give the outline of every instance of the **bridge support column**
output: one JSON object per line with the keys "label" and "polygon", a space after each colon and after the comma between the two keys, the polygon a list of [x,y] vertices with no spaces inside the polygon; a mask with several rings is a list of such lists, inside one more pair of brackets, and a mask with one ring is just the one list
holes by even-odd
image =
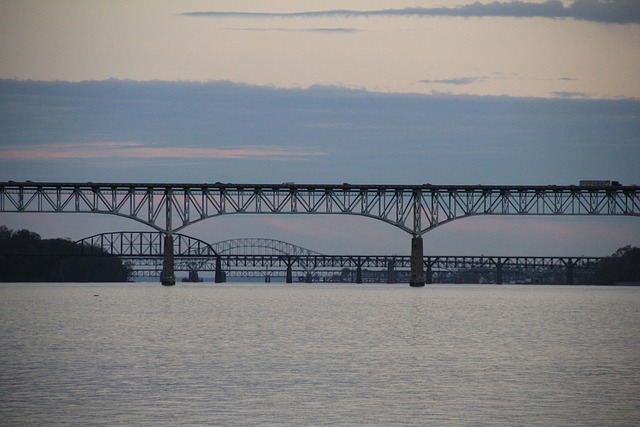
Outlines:
{"label": "bridge support column", "polygon": [[165,286],[173,286],[176,282],[174,268],[173,236],[169,234],[165,236],[164,242],[164,246],[163,269],[161,275],[161,284]]}
{"label": "bridge support column", "polygon": [[214,279],[215,283],[221,283],[226,282],[225,274],[222,269],[222,264],[220,255],[219,254],[216,258],[215,277]]}
{"label": "bridge support column", "polygon": [[495,283],[500,285],[503,284],[503,264],[504,264],[500,257],[499,259],[498,257],[496,264],[495,262],[496,268],[496,276]]}
{"label": "bridge support column", "polygon": [[395,263],[395,259],[392,259],[388,261],[387,268],[387,283],[390,284],[396,283]]}
{"label": "bridge support column", "polygon": [[287,257],[283,260],[287,268],[286,269],[286,283],[293,283],[292,266],[295,261],[291,256],[285,256]]}
{"label": "bridge support column", "polygon": [[575,262],[570,258],[565,262],[566,268],[567,266],[566,277],[566,284],[569,285],[574,285],[574,268]]}
{"label": "bridge support column", "polygon": [[410,287],[422,287],[425,285],[423,265],[423,238],[418,235],[413,235],[411,243],[411,259],[410,264],[411,264]]}
{"label": "bridge support column", "polygon": [[432,268],[433,264],[430,257],[428,257],[426,265],[427,269],[425,275],[425,280],[426,284],[432,284],[433,282],[433,272]]}
{"label": "bridge support column", "polygon": [[358,258],[351,258],[351,261],[355,264],[356,268],[356,272],[355,283],[359,284],[363,283],[362,267],[367,260],[367,258],[366,257],[363,261],[361,257],[356,257]]}
{"label": "bridge support column", "polygon": [[503,284],[503,276],[502,265],[498,265],[497,267],[496,274],[496,284],[500,284],[499,285]]}

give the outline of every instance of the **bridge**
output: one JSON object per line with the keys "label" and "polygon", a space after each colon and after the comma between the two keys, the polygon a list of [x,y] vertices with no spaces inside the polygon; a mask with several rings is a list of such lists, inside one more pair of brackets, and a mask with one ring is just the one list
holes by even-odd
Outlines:
{"label": "bridge", "polygon": [[230,214],[327,214],[358,215],[383,221],[404,231],[411,235],[411,286],[425,286],[425,273],[423,267],[423,235],[436,227],[457,219],[478,215],[595,215],[640,216],[640,187],[615,185],[585,186],[498,186],[405,185],[295,184],[237,184],[225,183],[203,184],[109,183],[4,182],[0,184],[0,212],[87,213],[115,215],[138,221],[164,234],[164,264],[161,282],[166,285],[175,285],[173,246],[174,234],[190,225],[208,218]]}
{"label": "bridge", "polygon": [[[283,263],[287,265],[287,282],[292,283],[294,265],[309,271],[310,267],[304,260],[322,255],[322,254],[279,240],[260,238],[246,238],[232,239],[210,244],[202,240],[179,233],[173,233],[173,253],[174,271],[215,271],[215,283],[223,282],[226,275],[222,268],[223,261],[226,266],[262,267],[274,267]],[[109,255],[118,256],[131,266],[138,268],[137,272],[140,277],[152,277],[162,273],[162,262],[165,255],[165,234],[161,232],[118,232],[102,233],[84,238],[75,242],[68,256],[94,256]]]}
{"label": "bridge", "polygon": [[[284,277],[287,283],[292,283],[295,271],[297,276],[308,282],[318,280],[363,282],[368,281],[394,283],[407,272],[411,265],[411,257],[398,255],[387,256],[375,255],[325,255],[283,241],[261,238],[240,238],[210,244],[192,237],[176,233],[173,242],[174,266],[176,271],[187,271],[195,277],[198,271],[215,271],[215,282],[223,282],[228,275],[243,277],[264,277],[268,282],[273,277]],[[565,283],[574,284],[574,274],[593,274],[602,258],[588,257],[442,256],[427,256],[423,260],[427,283],[432,283],[436,274],[440,275],[468,270],[481,271],[501,285],[504,273],[542,273],[555,272],[565,275]],[[164,234],[159,232],[116,232],[94,235],[75,242],[71,255],[75,256],[92,255],[116,255],[134,268],[136,277],[155,277],[162,272],[162,259],[164,255]]]}

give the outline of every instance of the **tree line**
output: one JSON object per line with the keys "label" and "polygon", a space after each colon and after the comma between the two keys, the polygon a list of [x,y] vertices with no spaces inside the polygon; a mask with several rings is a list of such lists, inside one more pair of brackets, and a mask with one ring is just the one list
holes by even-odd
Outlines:
{"label": "tree line", "polygon": [[4,225],[0,227],[0,282],[124,282],[129,281],[131,274],[131,269],[118,258],[98,248],[94,251],[98,256],[72,256],[73,242],[67,239],[56,238],[52,239],[42,239],[40,235],[25,229],[14,231]]}
{"label": "tree line", "polygon": [[596,273],[596,277],[599,282],[604,284],[627,283],[640,283],[640,248],[628,245],[620,248],[610,257],[605,259],[600,262]]}

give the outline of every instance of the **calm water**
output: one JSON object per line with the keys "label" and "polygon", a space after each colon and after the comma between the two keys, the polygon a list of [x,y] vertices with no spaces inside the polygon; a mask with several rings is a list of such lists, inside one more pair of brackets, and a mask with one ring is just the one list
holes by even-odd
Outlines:
{"label": "calm water", "polygon": [[121,285],[0,285],[0,425],[360,425],[485,425],[594,426],[637,425],[640,421],[640,288],[461,285],[435,285],[416,290],[404,285],[179,284],[172,289],[152,283]]}

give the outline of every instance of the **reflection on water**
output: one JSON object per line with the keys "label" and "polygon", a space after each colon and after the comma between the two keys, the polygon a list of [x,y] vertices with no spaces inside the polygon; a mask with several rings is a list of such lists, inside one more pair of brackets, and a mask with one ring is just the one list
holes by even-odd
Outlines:
{"label": "reflection on water", "polygon": [[640,288],[596,287],[451,285],[416,289],[403,285],[361,285],[209,284],[180,284],[170,289],[156,284],[80,285],[0,285],[0,425],[74,424],[131,425],[317,425],[321,424],[434,425],[636,425],[640,415]]}

